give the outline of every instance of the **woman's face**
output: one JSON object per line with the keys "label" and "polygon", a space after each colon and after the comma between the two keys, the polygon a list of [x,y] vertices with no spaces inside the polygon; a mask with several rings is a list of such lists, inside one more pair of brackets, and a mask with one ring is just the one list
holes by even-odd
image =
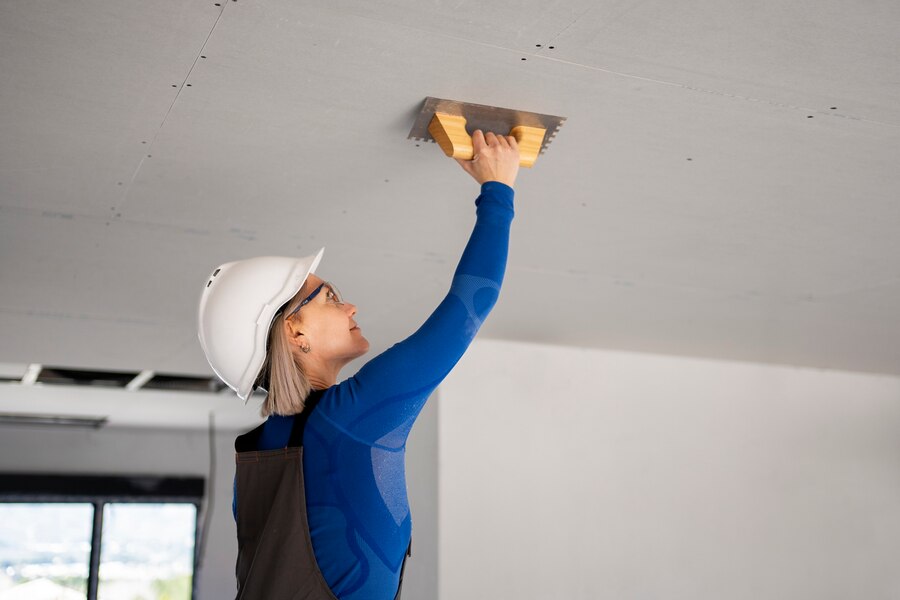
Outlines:
{"label": "woman's face", "polygon": [[[296,343],[310,348],[310,355],[315,354],[318,360],[329,362],[337,361],[345,364],[367,352],[370,344],[363,335],[354,318],[357,311],[356,306],[335,297],[327,284],[315,296],[290,318],[294,326],[294,331],[302,332],[303,336],[293,336]],[[325,281],[311,273],[296,297],[306,298],[316,290]]]}

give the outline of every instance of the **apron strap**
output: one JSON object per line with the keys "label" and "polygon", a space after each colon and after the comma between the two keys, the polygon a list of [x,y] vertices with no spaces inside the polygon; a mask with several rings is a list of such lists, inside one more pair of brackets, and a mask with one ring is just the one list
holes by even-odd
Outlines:
{"label": "apron strap", "polygon": [[401,566],[400,578],[399,580],[398,589],[396,594],[394,600],[400,600],[401,596],[402,589],[403,579],[407,557],[411,557],[411,538],[410,540],[407,552],[404,556],[403,562]]}
{"label": "apron strap", "polygon": [[302,412],[294,416],[290,437],[288,443],[288,447],[302,447],[303,443],[303,435],[306,422],[321,398],[324,394],[324,390],[313,390],[307,398],[304,404],[304,408]]}
{"label": "apron strap", "polygon": [[238,453],[258,451],[259,440],[262,434],[265,422],[254,429],[237,437],[234,444],[235,450]]}
{"label": "apron strap", "polygon": [[[305,403],[304,410],[294,417],[290,436],[287,447],[302,447],[303,433],[306,421],[324,393],[324,390],[313,390]],[[259,441],[261,437],[265,426],[265,421],[251,431],[236,437],[234,446],[237,453],[251,452],[259,451]]]}

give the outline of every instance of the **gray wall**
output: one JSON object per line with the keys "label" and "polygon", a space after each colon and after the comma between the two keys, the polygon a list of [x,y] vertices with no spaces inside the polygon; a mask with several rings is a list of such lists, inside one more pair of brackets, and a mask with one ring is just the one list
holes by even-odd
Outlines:
{"label": "gray wall", "polygon": [[895,600],[900,594],[900,379],[841,372],[489,341],[476,342],[440,389],[440,597],[445,600],[460,598],[686,600],[840,599]]}
{"label": "gray wall", "polygon": [[[207,476],[209,460],[207,431],[116,428],[89,430],[27,427],[0,427],[0,470],[10,472],[85,474],[145,474]],[[437,409],[433,397],[413,429],[408,445],[407,457],[409,494],[413,512],[415,540],[404,587],[404,598],[427,600],[435,598],[437,593],[437,547],[436,534],[437,512]],[[234,566],[236,557],[236,536],[231,506],[234,469],[233,440],[237,432],[218,432],[215,437],[216,460],[214,505],[204,563],[198,573],[198,600],[220,600],[235,596]]]}

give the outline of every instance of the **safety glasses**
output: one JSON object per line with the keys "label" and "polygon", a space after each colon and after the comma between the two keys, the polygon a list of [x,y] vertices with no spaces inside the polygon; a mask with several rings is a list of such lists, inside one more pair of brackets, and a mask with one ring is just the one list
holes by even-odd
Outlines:
{"label": "safety glasses", "polygon": [[326,299],[329,303],[336,304],[343,304],[342,298],[340,293],[334,285],[329,282],[323,282],[308,296],[289,314],[285,318],[285,320],[289,319],[299,311],[304,306],[310,302],[324,289],[326,290]]}

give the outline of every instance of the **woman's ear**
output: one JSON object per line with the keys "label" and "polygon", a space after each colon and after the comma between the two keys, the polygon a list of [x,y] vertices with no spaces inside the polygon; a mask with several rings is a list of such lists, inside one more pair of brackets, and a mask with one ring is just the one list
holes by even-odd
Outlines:
{"label": "woman's ear", "polygon": [[287,338],[290,343],[296,343],[297,338],[304,335],[300,329],[299,324],[295,323],[294,319],[289,319],[284,322],[285,331]]}
{"label": "woman's ear", "polygon": [[304,333],[300,329],[299,325],[288,319],[285,324],[287,340],[288,344],[294,347],[302,353],[307,354],[311,351],[310,345]]}

